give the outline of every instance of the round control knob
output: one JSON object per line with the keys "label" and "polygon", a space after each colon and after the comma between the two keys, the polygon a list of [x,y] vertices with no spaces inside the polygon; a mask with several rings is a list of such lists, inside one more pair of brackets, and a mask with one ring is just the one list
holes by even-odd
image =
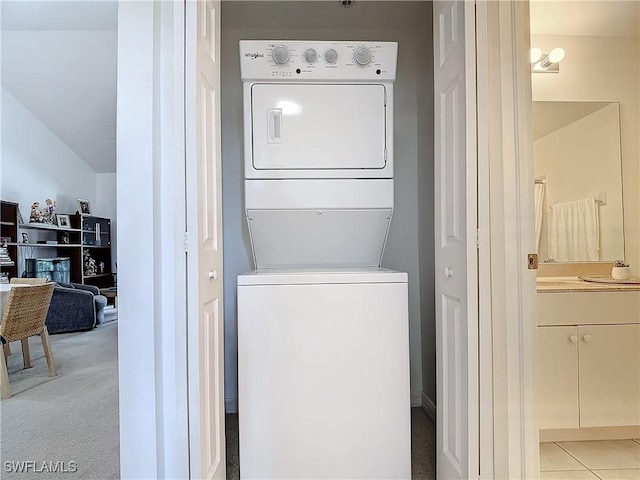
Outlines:
{"label": "round control knob", "polygon": [[311,49],[307,49],[304,53],[305,60],[309,63],[314,63],[317,59],[317,53],[314,49],[310,48]]}
{"label": "round control knob", "polygon": [[273,61],[277,64],[284,64],[288,62],[290,56],[289,51],[287,47],[283,45],[279,45],[273,49],[272,54]]}
{"label": "round control knob", "polygon": [[335,49],[329,49],[325,54],[325,59],[328,63],[332,63],[330,64],[336,63],[338,55]]}
{"label": "round control knob", "polygon": [[371,52],[366,46],[361,46],[355,50],[354,54],[354,58],[357,64],[361,66],[365,66],[370,63],[371,59]]}

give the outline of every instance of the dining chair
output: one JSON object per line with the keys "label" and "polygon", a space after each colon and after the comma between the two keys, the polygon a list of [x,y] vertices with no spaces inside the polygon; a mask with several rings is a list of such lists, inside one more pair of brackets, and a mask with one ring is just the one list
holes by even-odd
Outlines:
{"label": "dining chair", "polygon": [[47,279],[45,278],[40,278],[14,277],[10,279],[10,283],[13,284],[19,284],[38,285],[47,283]]}
{"label": "dining chair", "polygon": [[[45,283],[45,284],[11,288],[9,294],[0,327],[0,341],[4,344],[13,341],[21,340],[22,345],[24,368],[31,368],[28,340],[31,336],[40,335],[50,377],[56,376],[56,371],[50,345],[48,333],[45,322],[55,283]],[[0,355],[0,387],[2,398],[7,398],[11,396],[5,355]]]}
{"label": "dining chair", "polygon": [[[20,284],[37,285],[47,283],[47,279],[45,278],[18,277],[14,277],[10,279],[10,284]],[[10,344],[8,343],[3,345],[5,357],[11,354]]]}

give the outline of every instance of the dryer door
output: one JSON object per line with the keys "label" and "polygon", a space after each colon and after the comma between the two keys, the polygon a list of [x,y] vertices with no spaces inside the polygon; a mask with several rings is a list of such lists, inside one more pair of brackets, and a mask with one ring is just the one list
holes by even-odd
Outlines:
{"label": "dryer door", "polygon": [[384,85],[322,84],[253,84],[252,89],[252,129],[253,167],[258,170],[330,170],[353,169],[384,169],[386,162],[386,94]]}

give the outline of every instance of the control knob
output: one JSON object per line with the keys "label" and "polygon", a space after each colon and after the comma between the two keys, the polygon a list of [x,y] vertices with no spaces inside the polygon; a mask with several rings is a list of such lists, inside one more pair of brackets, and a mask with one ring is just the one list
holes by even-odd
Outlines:
{"label": "control knob", "polygon": [[356,63],[361,66],[365,66],[369,64],[371,60],[371,52],[368,48],[364,46],[360,46],[355,50],[354,54],[354,58]]}
{"label": "control knob", "polygon": [[317,59],[317,53],[315,49],[309,48],[304,53],[305,60],[309,63],[314,63]]}
{"label": "control knob", "polygon": [[325,54],[325,60],[329,63],[333,64],[336,63],[338,55],[335,49],[329,49]]}
{"label": "control knob", "polygon": [[290,57],[289,50],[285,45],[279,45],[273,49],[272,53],[272,57],[275,63],[280,65],[284,64],[288,62]]}

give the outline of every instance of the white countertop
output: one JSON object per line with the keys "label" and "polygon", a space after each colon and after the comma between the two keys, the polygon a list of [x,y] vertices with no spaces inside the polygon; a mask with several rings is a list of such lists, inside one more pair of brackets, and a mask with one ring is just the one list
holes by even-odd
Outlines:
{"label": "white countertop", "polygon": [[537,293],[544,293],[580,292],[593,291],[640,291],[640,284],[632,284],[618,283],[620,284],[588,282],[576,277],[537,277]]}

